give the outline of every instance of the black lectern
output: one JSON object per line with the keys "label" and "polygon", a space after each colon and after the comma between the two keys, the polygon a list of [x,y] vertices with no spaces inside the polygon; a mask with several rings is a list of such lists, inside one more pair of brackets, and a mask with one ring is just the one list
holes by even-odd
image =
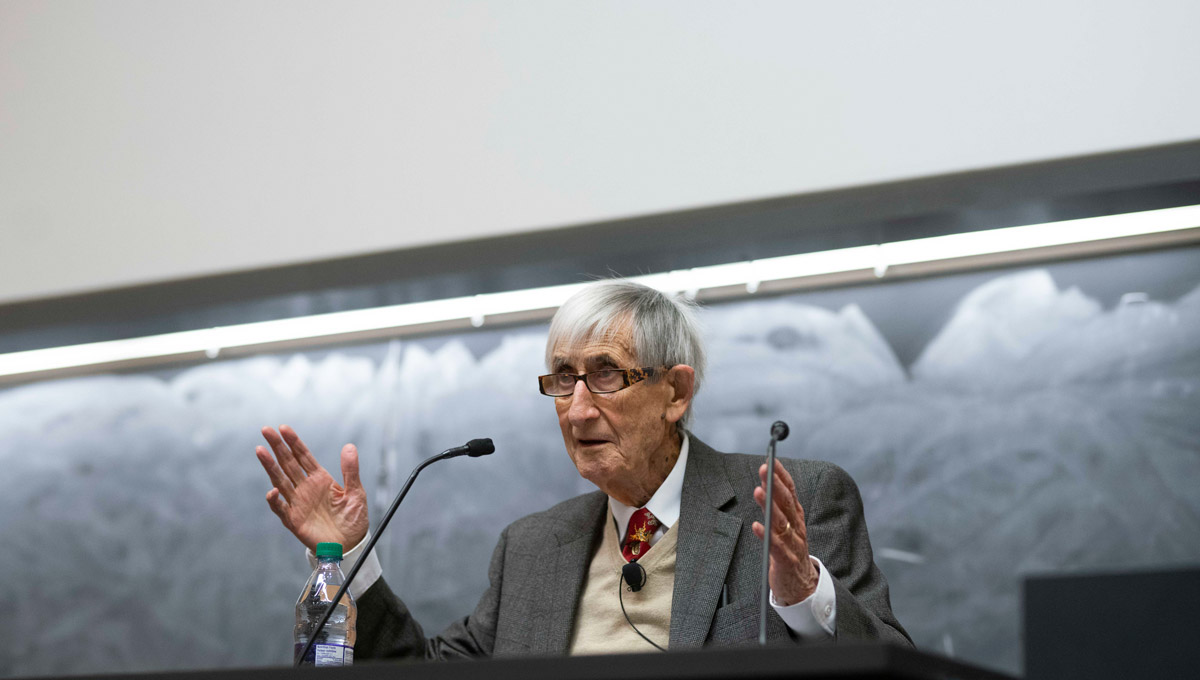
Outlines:
{"label": "black lectern", "polygon": [[[908,648],[882,644],[845,644],[763,648],[749,647],[716,650],[579,657],[529,658],[433,663],[361,663],[350,668],[316,669],[269,668],[225,671],[148,674],[135,676],[144,680],[488,680],[673,680],[710,679],[759,680],[788,678],[794,680],[1014,680],[1010,676]],[[94,677],[112,679],[112,675]]]}

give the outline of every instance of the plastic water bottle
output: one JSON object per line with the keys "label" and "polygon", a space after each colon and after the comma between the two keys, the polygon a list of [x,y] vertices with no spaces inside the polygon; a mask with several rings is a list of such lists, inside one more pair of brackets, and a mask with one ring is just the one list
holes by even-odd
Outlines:
{"label": "plastic water bottle", "polygon": [[[346,581],[339,565],[343,556],[341,543],[328,542],[317,544],[316,555],[319,564],[306,583],[295,607],[296,622],[294,630],[294,657],[298,657],[308,642],[312,631],[330,605],[338,589]],[[352,664],[356,630],[357,607],[347,591],[319,635],[302,665],[329,666],[347,666]]]}

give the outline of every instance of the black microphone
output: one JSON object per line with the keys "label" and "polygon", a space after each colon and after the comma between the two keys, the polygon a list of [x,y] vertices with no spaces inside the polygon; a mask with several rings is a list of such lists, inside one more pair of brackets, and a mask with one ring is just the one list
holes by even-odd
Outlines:
{"label": "black microphone", "polygon": [[784,441],[788,436],[790,431],[788,425],[782,421],[775,421],[771,427],[771,436],[776,441]]}
{"label": "black microphone", "polygon": [[492,439],[473,439],[465,445],[452,448],[427,459],[414,468],[405,484],[385,514],[376,531],[348,574],[346,579],[333,598],[330,605],[311,633],[308,642],[295,660],[295,666],[299,667],[312,648],[318,636],[363,564],[420,472],[432,463],[449,458],[465,455],[476,457],[493,453],[495,449]]}
{"label": "black microphone", "polygon": [[477,457],[490,454],[494,452],[495,448],[491,439],[473,439],[464,445],[448,449],[434,458],[442,459],[466,455],[473,457]]}
{"label": "black microphone", "polygon": [[639,592],[645,584],[647,576],[644,568],[635,560],[622,566],[622,577],[632,592]]}
{"label": "black microphone", "polygon": [[771,437],[768,447],[767,474],[765,484],[765,506],[763,526],[764,531],[762,568],[760,586],[759,644],[765,646],[767,642],[766,633],[767,611],[769,600],[769,582],[770,548],[772,538],[773,494],[773,484],[777,441],[785,440],[789,433],[788,425],[782,421],[775,421],[771,427]]}

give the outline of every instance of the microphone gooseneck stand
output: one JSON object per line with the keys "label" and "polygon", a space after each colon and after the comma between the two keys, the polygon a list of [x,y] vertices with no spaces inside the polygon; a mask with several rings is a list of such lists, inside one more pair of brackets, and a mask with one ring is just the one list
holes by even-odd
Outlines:
{"label": "microphone gooseneck stand", "polygon": [[789,433],[788,425],[782,421],[777,421],[771,425],[771,437],[767,452],[767,473],[765,487],[763,551],[760,592],[759,644],[763,646],[767,645],[767,612],[769,604],[769,584],[770,548],[772,537],[772,522],[773,508],[772,504],[774,472],[776,456],[776,443],[785,439]]}
{"label": "microphone gooseneck stand", "polygon": [[308,642],[295,660],[295,666],[299,667],[313,647],[320,633],[369,554],[381,536],[384,530],[418,475],[425,467],[444,459],[465,455],[476,457],[493,453],[494,445],[491,439],[473,439],[465,445],[448,449],[420,463],[413,471],[381,521],[375,533],[370,539],[320,620],[310,634]]}

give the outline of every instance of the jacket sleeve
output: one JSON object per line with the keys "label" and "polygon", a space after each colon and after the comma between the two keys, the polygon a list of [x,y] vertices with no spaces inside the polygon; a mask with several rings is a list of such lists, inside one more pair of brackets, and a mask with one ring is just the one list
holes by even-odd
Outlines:
{"label": "jacket sleeve", "polygon": [[883,574],[875,564],[859,491],[851,476],[835,464],[823,463],[821,472],[810,489],[811,497],[804,505],[810,553],[819,558],[833,577],[836,599],[836,637],[840,640],[854,639],[891,641],[911,646],[912,641],[891,610],[888,584]]}
{"label": "jacket sleeve", "polygon": [[426,638],[422,627],[413,617],[401,599],[392,591],[383,578],[379,578],[364,594],[358,603],[357,637],[355,645],[355,656],[360,659],[401,658],[416,660],[446,660],[474,658],[491,656],[494,648],[505,550],[508,529],[502,533],[489,565],[489,587],[482,596],[472,614],[452,624],[440,634],[431,638]]}

